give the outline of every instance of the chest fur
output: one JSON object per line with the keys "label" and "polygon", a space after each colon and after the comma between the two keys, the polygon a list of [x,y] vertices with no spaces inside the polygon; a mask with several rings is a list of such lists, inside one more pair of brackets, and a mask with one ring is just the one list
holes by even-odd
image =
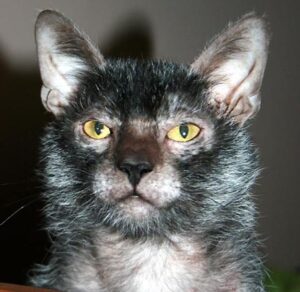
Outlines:
{"label": "chest fur", "polygon": [[198,272],[201,268],[200,253],[191,248],[191,246],[171,246],[170,243],[156,244],[146,242],[138,244],[134,246],[125,246],[121,244],[105,250],[100,250],[100,255],[102,263],[101,268],[101,273],[103,276],[103,280],[112,283],[114,279],[118,278],[120,283],[124,283],[124,291],[192,291],[196,286]]}
{"label": "chest fur", "polygon": [[[182,241],[177,238],[169,242],[155,243],[147,241],[133,244],[129,241],[104,240],[103,237],[96,249],[95,258],[83,259],[77,258],[77,262],[73,267],[72,271],[77,270],[77,275],[73,274],[76,291],[131,292],[142,292],[149,291],[166,292],[171,291],[175,292],[184,291],[188,292],[211,291],[244,291],[242,290],[236,290],[237,284],[236,278],[233,282],[229,280],[233,276],[226,272],[222,273],[213,273],[201,247],[190,241]],[[74,269],[75,265],[79,269]]]}

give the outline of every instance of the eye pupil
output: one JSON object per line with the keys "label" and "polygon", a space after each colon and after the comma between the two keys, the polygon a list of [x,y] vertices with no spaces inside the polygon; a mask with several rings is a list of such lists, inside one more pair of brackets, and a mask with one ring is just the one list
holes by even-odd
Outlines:
{"label": "eye pupil", "polygon": [[184,124],[183,124],[179,126],[179,130],[180,134],[183,138],[186,138],[188,136],[189,132],[189,130],[188,125]]}
{"label": "eye pupil", "polygon": [[94,127],[96,134],[99,135],[101,134],[104,127],[104,125],[98,121],[96,121]]}

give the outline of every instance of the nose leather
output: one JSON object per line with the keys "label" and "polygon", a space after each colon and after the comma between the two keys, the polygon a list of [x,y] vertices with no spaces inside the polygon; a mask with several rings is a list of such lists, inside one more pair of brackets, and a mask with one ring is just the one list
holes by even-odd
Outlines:
{"label": "nose leather", "polygon": [[133,154],[123,158],[123,159],[118,162],[118,167],[122,172],[126,173],[130,182],[133,186],[136,186],[144,175],[152,171],[153,167],[152,163],[143,156],[139,155],[135,155]]}

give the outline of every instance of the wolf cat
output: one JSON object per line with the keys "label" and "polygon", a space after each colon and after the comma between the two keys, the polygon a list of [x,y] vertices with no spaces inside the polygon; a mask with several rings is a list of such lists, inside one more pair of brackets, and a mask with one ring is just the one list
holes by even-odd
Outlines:
{"label": "wolf cat", "polygon": [[47,229],[53,239],[49,262],[36,268],[31,281],[36,286],[52,288],[62,291],[111,292],[168,292],[264,291],[262,281],[263,269],[257,250],[257,236],[255,230],[255,208],[251,195],[251,189],[259,172],[257,151],[246,130],[249,121],[260,108],[260,89],[267,58],[269,35],[265,20],[251,12],[229,26],[209,43],[200,56],[190,65],[181,65],[164,61],[105,59],[87,37],[76,28],[71,21],[56,11],[46,10],[39,14],[36,24],[36,42],[42,82],[41,96],[44,107],[55,117],[46,128],[41,147],[41,173],[44,185],[45,214],[47,221]]}

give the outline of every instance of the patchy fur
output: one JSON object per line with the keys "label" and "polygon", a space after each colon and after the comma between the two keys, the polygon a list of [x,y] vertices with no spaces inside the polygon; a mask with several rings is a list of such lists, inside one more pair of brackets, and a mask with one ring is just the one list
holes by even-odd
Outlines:
{"label": "patchy fur", "polygon": [[[262,265],[257,252],[257,237],[255,231],[255,209],[251,194],[251,189],[258,174],[258,156],[244,125],[245,121],[250,115],[246,115],[240,120],[211,105],[211,99],[217,80],[213,78],[221,72],[227,74],[228,65],[234,57],[243,65],[243,55],[239,53],[248,50],[254,59],[258,47],[257,41],[266,36],[264,21],[254,15],[248,16],[228,28],[192,66],[180,65],[162,61],[105,60],[66,18],[54,11],[43,11],[37,21],[37,42],[43,82],[49,90],[47,100],[42,97],[46,108],[54,114],[56,118],[46,128],[41,147],[41,167],[40,172],[45,188],[43,194],[46,204],[47,229],[53,239],[50,261],[46,264],[37,266],[31,282],[36,286],[54,288],[61,291],[104,292],[180,291],[195,292],[243,292],[264,291],[262,283]],[[168,139],[167,134],[173,127],[189,123],[196,125],[200,130],[199,134],[188,142],[178,142]],[[99,140],[88,137],[83,130],[84,122],[96,119],[110,128],[111,134],[107,137]],[[260,54],[256,61],[260,69],[258,73],[247,81],[250,89],[260,84],[267,56],[264,52],[264,60]],[[49,55],[56,58],[57,66],[47,62]],[[47,38],[50,34],[54,38],[47,47]],[[253,37],[253,29],[259,32],[259,37]],[[266,38],[263,49],[266,53],[268,42]],[[210,64],[205,56],[212,56]],[[131,177],[134,166],[135,181]],[[62,78],[67,83],[56,82]],[[64,73],[66,61],[68,72]]]}

